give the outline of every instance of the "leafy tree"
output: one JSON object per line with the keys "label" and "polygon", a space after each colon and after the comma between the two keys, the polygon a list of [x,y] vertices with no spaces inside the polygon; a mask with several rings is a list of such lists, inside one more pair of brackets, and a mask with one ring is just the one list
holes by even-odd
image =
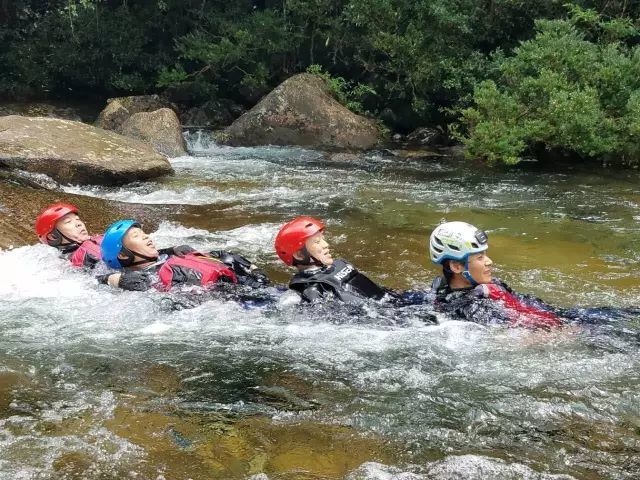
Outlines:
{"label": "leafy tree", "polygon": [[483,81],[475,89],[472,107],[462,110],[462,123],[469,133],[463,140],[470,156],[485,158],[492,162],[516,163],[529,147],[540,145],[545,147],[574,152],[584,157],[598,158],[607,155],[619,155],[628,161],[637,160],[637,103],[640,96],[640,47],[632,45],[640,33],[628,19],[605,19],[595,11],[572,7],[570,20],[540,20],[536,22],[537,33],[534,39],[526,41],[516,48],[512,57],[499,59],[499,79]]}

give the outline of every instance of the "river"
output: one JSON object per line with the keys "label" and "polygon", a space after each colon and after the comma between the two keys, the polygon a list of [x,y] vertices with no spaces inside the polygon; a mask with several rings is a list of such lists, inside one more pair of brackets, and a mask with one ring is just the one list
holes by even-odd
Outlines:
{"label": "river", "polygon": [[[609,330],[575,327],[546,332],[488,327],[441,318],[440,326],[427,325],[410,312],[396,325],[378,310],[304,309],[286,302],[270,308],[250,308],[216,299],[189,310],[167,311],[160,293],[117,292],[74,270],[49,247],[36,244],[0,253],[0,409],[0,479],[376,479],[637,479],[640,472],[640,317]],[[334,256],[345,257],[382,284],[395,288],[426,288],[438,271],[427,260],[427,235],[442,220],[466,220],[487,230],[498,275],[518,290],[533,293],[558,306],[640,306],[640,172],[632,170],[545,169],[533,163],[509,169],[490,169],[477,164],[435,154],[401,159],[386,152],[371,152],[349,160],[297,148],[221,148],[194,132],[188,139],[192,155],[171,160],[177,174],[168,178],[116,188],[66,186],[64,192],[131,204],[131,211],[157,209],[162,220],[153,236],[159,247],[187,243],[197,247],[234,249],[263,265],[273,279],[284,283],[290,274],[273,253],[273,238],[282,222],[303,213],[325,219]]]}

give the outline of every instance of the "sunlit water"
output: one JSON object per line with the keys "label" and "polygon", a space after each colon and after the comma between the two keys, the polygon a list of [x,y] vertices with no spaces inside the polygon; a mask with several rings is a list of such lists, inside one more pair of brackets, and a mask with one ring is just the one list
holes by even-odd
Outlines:
{"label": "sunlit water", "polygon": [[[421,310],[401,312],[402,322],[382,307],[304,309],[287,299],[260,309],[214,299],[189,310],[168,311],[160,293],[117,292],[72,269],[53,249],[41,245],[0,252],[0,438],[0,479],[94,478],[248,478],[451,479],[455,478],[540,479],[632,479],[640,477],[640,319],[628,321],[611,335],[596,328],[578,327],[549,332],[483,327],[442,318],[438,327],[421,322]],[[348,258],[378,281],[392,288],[425,287],[436,273],[426,258],[426,237],[440,220],[467,220],[488,230],[497,273],[519,290],[534,293],[560,306],[638,306],[640,302],[640,176],[637,172],[553,173],[526,170],[496,171],[442,157],[402,160],[383,153],[370,153],[355,161],[334,161],[314,151],[277,148],[250,149],[219,147],[191,137],[192,156],[173,159],[176,176],[121,188],[63,187],[69,192],[167,208],[166,220],[153,235],[160,246],[188,243],[200,248],[231,248],[255,259],[281,282],[290,275],[272,252],[273,237],[282,222],[301,213],[326,219],[334,253]]]}

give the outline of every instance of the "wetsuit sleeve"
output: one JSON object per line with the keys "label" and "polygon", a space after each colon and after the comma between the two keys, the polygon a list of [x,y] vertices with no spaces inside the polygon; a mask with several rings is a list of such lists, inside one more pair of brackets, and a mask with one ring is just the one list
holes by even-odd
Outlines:
{"label": "wetsuit sleeve", "polygon": [[266,273],[246,258],[236,253],[225,251],[211,251],[210,254],[221,261],[231,269],[235,273],[240,284],[252,287],[260,287],[269,285],[270,281]]}
{"label": "wetsuit sleeve", "polygon": [[194,248],[188,245],[180,245],[178,246],[170,247],[158,250],[160,255],[169,255],[184,256],[190,253],[197,252]]}
{"label": "wetsuit sleeve", "polygon": [[312,303],[320,300],[324,298],[324,294],[321,288],[317,285],[313,285],[308,287],[301,292],[300,293],[303,300]]}
{"label": "wetsuit sleeve", "polygon": [[118,285],[121,289],[132,291],[144,291],[148,290],[151,286],[151,279],[149,273],[145,272],[137,271],[128,271],[122,273]]}

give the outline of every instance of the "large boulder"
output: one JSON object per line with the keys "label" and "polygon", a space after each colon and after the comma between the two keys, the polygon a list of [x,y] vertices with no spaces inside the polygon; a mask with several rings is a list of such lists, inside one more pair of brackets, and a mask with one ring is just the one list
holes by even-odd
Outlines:
{"label": "large boulder", "polygon": [[126,136],[139,139],[150,144],[159,152],[171,157],[183,156],[187,154],[185,141],[182,135],[182,128],[177,116],[173,110],[166,108],[162,108],[151,112],[143,112],[137,113],[128,118],[121,126],[121,133]]}
{"label": "large boulder", "polygon": [[155,94],[153,95],[146,95],[111,98],[107,100],[107,106],[101,111],[95,124],[99,127],[104,129],[117,131],[119,132],[122,125],[130,116],[137,113],[154,111],[163,108],[170,108],[177,112],[177,107],[167,100]]}
{"label": "large boulder", "polygon": [[24,103],[14,102],[12,103],[4,103],[0,105],[0,116],[17,115],[21,115],[33,117],[38,116],[43,116],[70,120],[83,121],[78,111],[71,107],[64,107],[42,102],[32,102]]}
{"label": "large boulder", "polygon": [[220,137],[221,141],[230,145],[247,146],[271,144],[276,145],[296,145],[324,149],[368,149],[374,147],[379,141],[381,134],[375,122],[352,112],[343,106],[333,98],[324,79],[316,75],[304,73],[291,77],[262,99],[256,106],[236,120]]}
{"label": "large boulder", "polygon": [[152,147],[137,140],[81,123],[73,121],[41,117],[6,116],[0,118],[0,166],[22,169],[30,172],[45,173],[60,183],[113,185],[152,178],[172,172],[172,168],[165,157],[154,151]]}

